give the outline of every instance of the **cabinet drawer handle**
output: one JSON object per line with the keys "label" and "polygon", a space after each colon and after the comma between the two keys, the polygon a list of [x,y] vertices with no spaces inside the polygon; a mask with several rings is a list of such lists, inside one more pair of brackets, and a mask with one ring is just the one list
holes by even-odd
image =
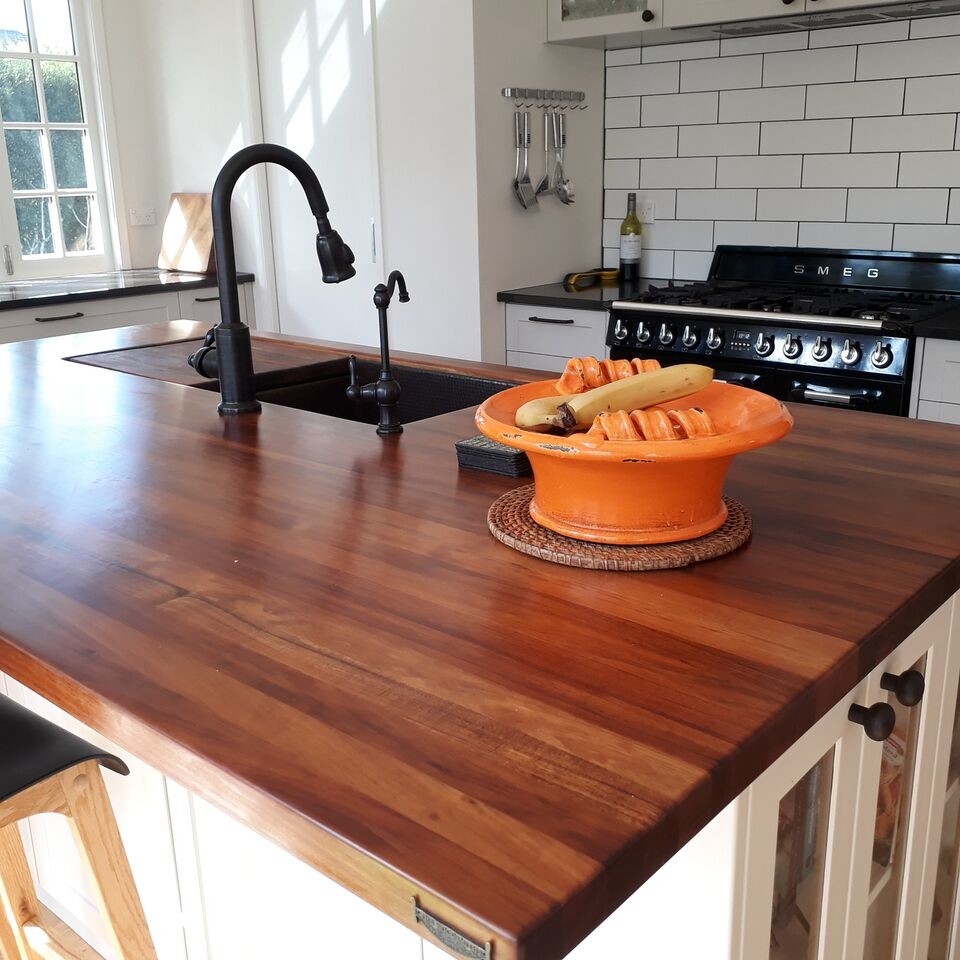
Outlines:
{"label": "cabinet drawer handle", "polygon": [[558,325],[573,325],[575,321],[571,318],[548,318],[533,316],[527,317],[530,322],[544,323]]}
{"label": "cabinet drawer handle", "polygon": [[219,301],[219,296],[213,296],[211,297],[196,297],[194,302],[198,303],[215,302]]}
{"label": "cabinet drawer handle", "polygon": [[867,708],[856,704],[851,706],[848,713],[848,720],[862,726],[868,738],[877,742],[881,742],[887,739],[893,732],[896,722],[896,715],[892,706],[885,702],[878,702]]}
{"label": "cabinet drawer handle", "polygon": [[883,674],[880,682],[881,688],[894,693],[900,704],[909,707],[919,704],[922,699],[925,689],[925,679],[923,674],[916,670],[911,669],[899,675],[888,673]]}
{"label": "cabinet drawer handle", "polygon": [[413,915],[415,923],[424,926],[430,934],[446,947],[459,956],[472,960],[492,960],[492,945],[489,941],[481,945],[471,940],[433,915],[421,908],[416,897],[412,897]]}
{"label": "cabinet drawer handle", "polygon": [[46,317],[34,317],[35,322],[51,322],[55,321],[75,319],[84,317],[84,312],[76,312],[71,314]]}

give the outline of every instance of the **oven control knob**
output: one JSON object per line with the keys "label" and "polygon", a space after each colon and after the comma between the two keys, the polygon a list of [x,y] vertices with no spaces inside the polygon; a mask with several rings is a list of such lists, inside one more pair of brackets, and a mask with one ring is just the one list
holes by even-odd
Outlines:
{"label": "oven control knob", "polygon": [[648,323],[644,321],[641,321],[638,327],[636,335],[636,340],[638,344],[644,344],[649,343],[652,337],[652,332]]}
{"label": "oven control knob", "polygon": [[812,349],[811,353],[815,361],[822,362],[828,360],[832,353],[832,347],[830,339],[818,336]]}
{"label": "oven control knob", "polygon": [[774,337],[764,333],[760,332],[757,337],[754,348],[757,355],[761,357],[769,356],[774,351]]}
{"label": "oven control knob", "polygon": [[890,365],[893,358],[893,354],[891,348],[880,340],[871,356],[871,363],[878,368],[884,368]]}
{"label": "oven control knob", "polygon": [[710,328],[706,340],[706,345],[709,350],[719,350],[723,345],[723,335],[722,331],[715,328]]}
{"label": "oven control knob", "polygon": [[671,345],[674,342],[675,334],[672,328],[668,324],[663,323],[660,328],[658,336],[659,341],[662,345],[667,346]]}
{"label": "oven control knob", "polygon": [[797,359],[801,354],[803,349],[801,337],[792,335],[787,336],[786,342],[783,347],[783,356],[791,360]]}
{"label": "oven control knob", "polygon": [[622,341],[626,339],[629,331],[627,325],[622,321],[624,320],[618,318],[616,321],[613,333],[614,337],[617,341]]}
{"label": "oven control knob", "polygon": [[841,354],[841,359],[844,364],[851,365],[857,364],[861,358],[861,350],[858,342],[846,338]]}
{"label": "oven control knob", "polygon": [[684,347],[692,349],[696,346],[699,340],[699,334],[696,328],[691,325],[687,325],[684,329],[681,339],[681,342]]}

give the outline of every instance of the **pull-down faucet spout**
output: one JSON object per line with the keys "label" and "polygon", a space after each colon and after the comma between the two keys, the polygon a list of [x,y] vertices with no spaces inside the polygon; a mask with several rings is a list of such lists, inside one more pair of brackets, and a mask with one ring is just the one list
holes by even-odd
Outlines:
{"label": "pull-down faucet spout", "polygon": [[[212,195],[212,215],[221,315],[221,321],[213,330],[213,343],[207,343],[189,358],[189,363],[201,374],[211,378],[219,376],[222,399],[219,409],[224,416],[256,412],[262,408],[255,395],[250,332],[240,315],[231,208],[232,195],[239,177],[251,167],[264,162],[276,163],[291,172],[301,185],[317,223],[316,247],[324,283],[338,283],[355,276],[354,255],[328,221],[329,208],[317,175],[303,158],[284,147],[273,144],[256,144],[242,149],[225,163],[216,180]],[[215,361],[210,355],[215,350]]]}

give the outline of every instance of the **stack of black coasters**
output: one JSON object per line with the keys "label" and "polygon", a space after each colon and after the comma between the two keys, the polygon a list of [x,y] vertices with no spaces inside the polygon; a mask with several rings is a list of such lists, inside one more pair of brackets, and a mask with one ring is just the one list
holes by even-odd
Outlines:
{"label": "stack of black coasters", "polygon": [[461,468],[486,471],[512,477],[519,477],[531,473],[530,463],[524,452],[497,442],[481,435],[456,442],[458,460]]}

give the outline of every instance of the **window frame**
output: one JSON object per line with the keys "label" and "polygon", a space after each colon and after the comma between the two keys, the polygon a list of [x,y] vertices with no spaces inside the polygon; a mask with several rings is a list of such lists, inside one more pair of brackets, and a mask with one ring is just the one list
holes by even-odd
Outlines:
{"label": "window frame", "polygon": [[[0,246],[9,246],[9,261],[4,250],[0,248],[0,282],[12,282],[61,276],[73,276],[113,270],[117,267],[116,229],[111,191],[112,186],[105,157],[101,126],[103,113],[96,82],[96,56],[85,2],[68,0],[75,54],[46,54],[39,51],[34,24],[32,0],[24,0],[30,46],[30,51],[1,51],[3,58],[28,60],[33,66],[39,110],[39,122],[0,121]],[[55,205],[61,197],[93,195],[101,249],[90,252],[67,252],[63,250],[59,210],[54,219],[55,253],[25,257],[21,255],[12,181],[4,132],[9,129],[40,130],[49,140],[50,130],[78,130],[86,132],[89,184],[84,189],[57,188],[50,145],[44,153],[44,163],[49,180],[46,189],[16,192],[16,196],[26,198],[32,196],[52,197]],[[83,116],[81,123],[49,122],[40,62],[50,60],[76,63]],[[13,274],[8,273],[7,262],[13,267]]]}

